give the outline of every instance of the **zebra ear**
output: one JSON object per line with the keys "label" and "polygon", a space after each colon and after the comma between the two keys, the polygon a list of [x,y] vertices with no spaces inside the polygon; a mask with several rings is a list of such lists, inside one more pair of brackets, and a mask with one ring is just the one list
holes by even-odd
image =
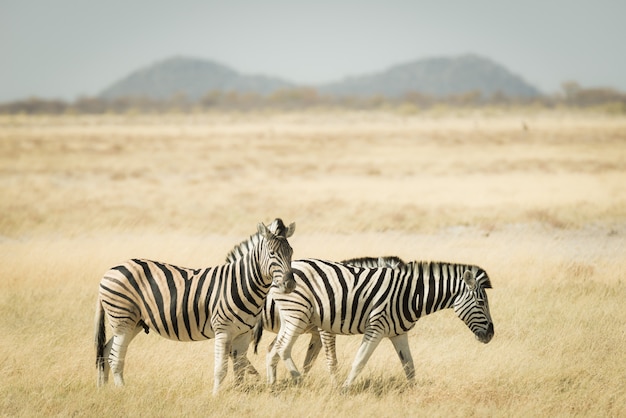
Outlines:
{"label": "zebra ear", "polygon": [[296,224],[294,223],[296,222],[292,222],[289,226],[286,233],[286,238],[288,238],[292,236],[295,231]]}
{"label": "zebra ear", "polygon": [[268,236],[270,233],[269,229],[263,224],[265,223],[260,222],[257,227],[259,235],[260,235],[265,238],[268,238]]}
{"label": "zebra ear", "polygon": [[476,279],[470,270],[466,270],[463,275],[463,279],[468,288],[472,291],[476,289]]}

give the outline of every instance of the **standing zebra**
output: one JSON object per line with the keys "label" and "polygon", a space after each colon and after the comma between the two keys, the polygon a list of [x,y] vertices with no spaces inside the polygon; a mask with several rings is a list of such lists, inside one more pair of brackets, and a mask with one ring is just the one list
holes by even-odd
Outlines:
{"label": "standing zebra", "polygon": [[[247,351],[250,339],[250,329],[254,326],[271,285],[280,292],[290,293],[296,286],[290,264],[293,251],[287,240],[296,229],[294,222],[280,235],[273,234],[264,224],[259,223],[254,246],[246,248],[246,254],[232,263],[216,267],[200,269],[188,269],[153,261],[134,259],[112,268],[101,278],[95,318],[96,361],[99,387],[107,382],[109,367],[112,371],[116,387],[124,385],[123,372],[125,355],[129,344],[143,328],[147,334],[149,329],[166,338],[178,341],[195,341],[215,338],[215,364],[213,393],[216,394],[227,372],[228,354],[233,357],[236,382],[240,382],[243,377],[245,362],[240,361]],[[113,336],[105,345],[105,314],[113,331]],[[283,225],[281,220],[277,219],[273,223]]]}
{"label": "standing zebra", "polygon": [[[311,335],[307,351],[303,365],[303,373],[307,374],[310,370],[318,355],[322,347],[324,347],[327,366],[334,384],[337,366],[336,345],[336,338],[335,334],[325,331],[314,326],[310,325],[304,332],[310,333]],[[271,292],[267,298],[259,321],[253,329],[254,349],[255,355],[264,329],[271,331],[278,334],[280,327],[280,317]],[[386,256],[384,257],[362,257],[343,260],[339,263],[359,267],[370,268],[383,267],[397,269],[406,264],[402,259],[396,256]],[[270,344],[268,351],[272,348],[276,340],[275,338]]]}
{"label": "standing zebra", "polygon": [[344,388],[350,387],[383,337],[389,338],[392,342],[408,379],[413,379],[415,374],[407,333],[420,317],[445,308],[452,308],[481,342],[488,343],[495,334],[485,289],[491,288],[490,280],[484,270],[476,266],[446,263],[414,262],[399,266],[398,270],[383,268],[365,269],[318,259],[305,259],[292,262],[292,266],[298,289],[289,295],[272,294],[279,313],[281,325],[276,341],[267,356],[268,381],[271,385],[276,380],[276,368],[279,357],[284,361],[293,378],[301,376],[291,358],[291,350],[298,336],[313,326],[321,330],[334,334],[364,334],[350,373],[344,384]]}

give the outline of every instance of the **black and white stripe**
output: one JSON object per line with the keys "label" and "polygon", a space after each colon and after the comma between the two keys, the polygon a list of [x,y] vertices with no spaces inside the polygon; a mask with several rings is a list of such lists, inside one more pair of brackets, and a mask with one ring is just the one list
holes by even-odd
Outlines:
{"label": "black and white stripe", "polygon": [[[96,308],[96,342],[98,378],[98,385],[103,385],[108,379],[109,367],[113,373],[116,386],[124,385],[123,373],[125,354],[131,341],[143,328],[147,334],[149,329],[166,338],[178,341],[195,341],[215,338],[215,376],[213,393],[217,392],[226,373],[229,353],[233,359],[236,382],[243,378],[242,356],[246,353],[250,339],[250,330],[255,324],[271,286],[279,293],[293,291],[295,284],[290,265],[293,251],[286,238],[293,234],[296,224],[291,224],[281,236],[272,233],[262,222],[258,226],[258,233],[243,243],[254,240],[255,244],[246,248],[246,253],[232,263],[210,268],[190,269],[154,261],[135,259],[126,262],[109,270],[101,280]],[[113,337],[106,342],[104,316],[106,316],[113,331]],[[233,251],[238,251],[239,245]]]}
{"label": "black and white stripe", "polygon": [[293,261],[292,265],[298,288],[289,295],[282,295],[272,292],[267,296],[272,298],[280,317],[280,329],[275,343],[268,354],[267,365],[269,382],[274,383],[276,376],[276,366],[280,356],[295,379],[300,375],[291,358],[291,349],[297,337],[313,327],[331,334],[363,334],[363,339],[344,387],[351,385],[383,337],[390,338],[402,363],[407,378],[412,379],[415,373],[408,342],[407,332],[412,329],[419,318],[445,308],[453,308],[460,319],[464,321],[480,342],[488,343],[493,336],[494,332],[485,289],[492,287],[485,271],[477,266],[447,263],[427,262],[413,262],[401,265],[396,270],[388,268],[362,268],[334,262],[314,259]]}

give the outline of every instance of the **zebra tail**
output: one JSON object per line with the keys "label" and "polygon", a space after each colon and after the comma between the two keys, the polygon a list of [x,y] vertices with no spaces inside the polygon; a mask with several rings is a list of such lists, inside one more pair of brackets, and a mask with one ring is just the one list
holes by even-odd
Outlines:
{"label": "zebra tail", "polygon": [[254,352],[255,356],[257,353],[257,348],[262,336],[263,330],[263,322],[262,317],[256,324],[253,329]]}
{"label": "zebra tail", "polygon": [[98,298],[96,306],[95,323],[95,336],[96,358],[96,366],[98,370],[104,371],[104,351],[106,343],[106,330],[104,320],[104,312],[100,298]]}

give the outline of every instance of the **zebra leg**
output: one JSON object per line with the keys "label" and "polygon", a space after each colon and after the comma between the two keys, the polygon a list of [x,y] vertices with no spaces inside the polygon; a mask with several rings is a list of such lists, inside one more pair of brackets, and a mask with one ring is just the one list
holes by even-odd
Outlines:
{"label": "zebra leg", "polygon": [[268,352],[272,350],[276,343],[277,337],[275,337],[270,343],[268,346],[267,350]]}
{"label": "zebra leg", "polygon": [[[230,354],[233,361],[234,369],[237,361],[239,365],[242,369],[244,373],[249,373],[249,374],[258,376],[259,374],[255,367],[252,365],[247,356],[248,346],[249,348],[249,343],[244,347],[240,350],[235,349],[235,341],[233,341],[233,348]],[[251,336],[248,331],[248,341],[250,341]],[[237,358],[237,354],[240,354],[238,360]]]}
{"label": "zebra leg", "polygon": [[320,333],[318,329],[315,328],[311,330],[311,336],[306,355],[303,365],[303,374],[307,374],[310,370],[320,351],[323,344],[320,338]]}
{"label": "zebra leg", "polygon": [[284,336],[286,337],[281,340],[280,336],[277,338],[278,354],[285,364],[286,367],[290,373],[293,381],[297,383],[300,381],[301,375],[296,366],[292,358],[291,354],[293,346],[301,332],[297,327],[293,328],[288,324],[286,324],[287,331]]}
{"label": "zebra leg", "polygon": [[235,385],[239,385],[243,383],[245,371],[249,368],[252,368],[256,373],[256,371],[249,361],[246,355],[251,337],[249,331],[234,338],[232,344],[231,356],[233,359],[233,366],[235,378]]}
{"label": "zebra leg", "polygon": [[267,369],[268,383],[271,385],[275,383],[276,379],[276,369],[279,358],[283,360],[292,377],[292,379],[298,381],[301,375],[291,357],[291,350],[299,334],[297,327],[293,327],[287,322],[281,319],[281,327],[279,333],[274,342],[267,356],[267,362],[266,360]]}
{"label": "zebra leg", "polygon": [[322,344],[324,347],[327,367],[331,377],[331,382],[333,386],[337,386],[337,381],[336,377],[337,369],[336,342],[336,335],[332,333],[324,331],[320,332]]}
{"label": "zebra leg", "polygon": [[112,339],[107,344],[105,350],[105,358],[108,357],[108,361],[114,378],[114,384],[119,387],[124,386],[124,380],[123,375],[125,358],[128,346],[132,340],[143,328],[137,324],[131,331],[115,330]]}
{"label": "zebra leg", "polygon": [[214,382],[213,395],[215,395],[219,392],[220,386],[227,373],[228,363],[228,359],[231,352],[231,340],[226,332],[215,333],[215,342],[214,355],[215,359],[214,372]]}
{"label": "zebra leg", "polygon": [[344,383],[342,388],[346,389],[350,386],[362,370],[373,352],[382,339],[381,335],[377,333],[371,333],[366,331],[354,361],[348,377]]}
{"label": "zebra leg", "polygon": [[413,380],[415,376],[415,372],[414,365],[408,342],[408,334],[405,333],[394,337],[389,337],[399,357],[402,364],[403,369],[408,380]]}
{"label": "zebra leg", "polygon": [[279,356],[277,350],[276,337],[268,347],[268,353],[266,357],[266,368],[267,380],[269,385],[273,385],[276,380],[276,372]]}
{"label": "zebra leg", "polygon": [[[247,356],[247,354],[242,354],[239,360],[241,363],[241,367],[243,368],[244,372],[258,377],[259,373],[253,365],[252,365]],[[233,360],[234,362],[234,357]]]}
{"label": "zebra leg", "polygon": [[273,347],[268,351],[266,358],[266,369],[267,381],[269,385],[273,385],[276,380],[276,370],[279,357],[278,356]]}

